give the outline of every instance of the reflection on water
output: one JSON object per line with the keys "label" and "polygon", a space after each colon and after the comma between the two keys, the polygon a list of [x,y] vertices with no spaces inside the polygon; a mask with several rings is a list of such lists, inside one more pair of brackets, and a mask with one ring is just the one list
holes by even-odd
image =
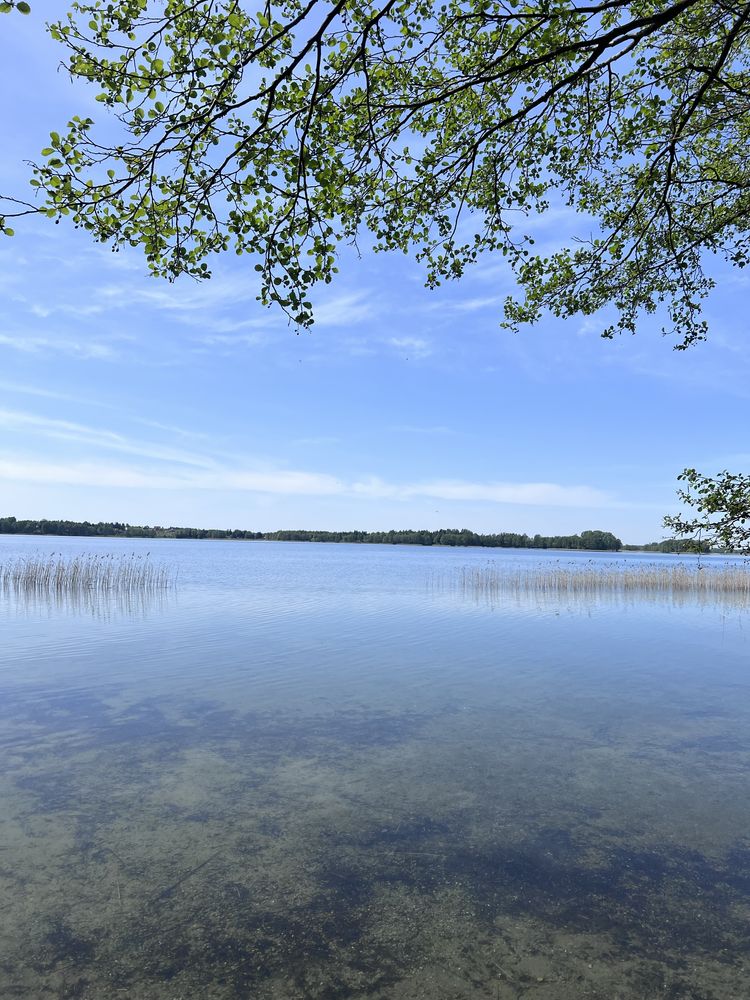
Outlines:
{"label": "reflection on water", "polygon": [[497,558],[452,569],[449,573],[434,573],[429,576],[427,585],[432,592],[454,592],[466,599],[495,606],[512,599],[518,604],[528,604],[530,598],[549,604],[571,601],[587,607],[599,599],[637,604],[650,600],[664,601],[680,605],[721,605],[737,608],[750,607],[750,563],[745,558],[731,557],[708,562],[698,557],[687,563],[675,559],[653,563],[641,561],[629,566],[620,560],[590,558],[583,560],[548,558],[533,565],[515,564]]}
{"label": "reflection on water", "polygon": [[21,614],[34,617],[83,616],[107,620],[118,618],[131,620],[166,613],[176,600],[174,587],[157,589],[151,588],[102,591],[85,588],[55,589],[44,591],[33,589],[0,593],[0,605],[5,616]]}
{"label": "reflection on water", "polygon": [[[5,654],[0,651],[0,997],[251,998],[261,1000],[392,998],[571,1000],[581,998],[728,1000],[745,996],[750,900],[750,696],[745,613],[687,604],[505,602],[490,608],[449,590],[424,588],[431,574],[448,574],[473,554],[376,551],[372,561],[344,546],[238,547],[180,543],[186,582],[171,600],[127,621],[93,617],[86,608],[0,609]],[[33,655],[17,670],[22,642]]]}
{"label": "reflection on water", "polygon": [[633,586],[622,587],[605,585],[586,588],[523,585],[515,586],[506,582],[480,586],[460,570],[447,575],[428,576],[425,589],[434,597],[448,595],[479,606],[500,610],[504,607],[520,609],[536,608],[557,611],[562,607],[568,610],[590,611],[592,607],[599,605],[612,607],[625,606],[636,608],[649,604],[687,608],[714,608],[729,611],[745,611],[750,609],[750,589],[715,588],[707,587],[695,590],[665,587],[664,589]]}

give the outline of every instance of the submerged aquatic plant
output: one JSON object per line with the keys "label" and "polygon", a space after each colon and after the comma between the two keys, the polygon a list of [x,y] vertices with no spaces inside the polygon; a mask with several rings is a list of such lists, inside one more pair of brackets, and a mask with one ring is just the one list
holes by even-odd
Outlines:
{"label": "submerged aquatic plant", "polygon": [[20,557],[0,565],[0,592],[12,592],[18,594],[62,594],[73,595],[81,593],[127,593],[144,592],[165,589],[175,583],[174,573],[167,565],[152,563],[148,555],[131,554],[95,553],[66,556],[60,553],[45,555],[36,554],[29,557]]}
{"label": "submerged aquatic plant", "polygon": [[750,563],[728,563],[712,566],[703,562],[666,564],[646,563],[625,566],[621,563],[604,563],[591,561],[581,565],[562,564],[528,567],[509,567],[489,564],[461,568],[457,584],[466,595],[492,597],[510,593],[527,594],[544,594],[558,596],[620,594],[658,594],[670,596],[689,595],[716,597],[724,595],[750,601]]}

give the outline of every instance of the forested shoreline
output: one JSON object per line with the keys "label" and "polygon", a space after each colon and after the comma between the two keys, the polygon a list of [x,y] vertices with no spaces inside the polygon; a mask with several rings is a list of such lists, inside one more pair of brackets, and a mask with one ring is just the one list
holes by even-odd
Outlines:
{"label": "forested shoreline", "polygon": [[637,550],[668,552],[696,551],[695,544],[687,540],[671,539],[641,546],[625,545],[611,531],[589,530],[573,535],[547,535],[506,532],[482,534],[465,529],[365,531],[280,530],[271,532],[260,532],[238,529],[209,529],[169,526],[141,526],[120,522],[98,522],[43,519],[39,520],[21,519],[9,516],[0,518],[0,534],[132,538],[158,538],[293,541],[373,544],[404,544],[430,546],[549,549],[606,551]]}

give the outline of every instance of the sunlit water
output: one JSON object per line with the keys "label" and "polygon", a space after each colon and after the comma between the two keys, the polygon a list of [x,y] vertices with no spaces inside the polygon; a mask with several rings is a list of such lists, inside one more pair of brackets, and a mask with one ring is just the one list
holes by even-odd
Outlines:
{"label": "sunlit water", "polygon": [[44,600],[0,595],[0,997],[160,1000],[342,1000],[363,996],[392,1000],[579,1000],[725,1000],[750,996],[750,736],[749,615],[733,603],[647,597],[555,599],[530,595],[474,596],[451,584],[462,568],[488,562],[590,559],[591,555],[319,544],[0,538],[0,560],[37,552],[147,552],[177,570],[177,587],[159,594]]}

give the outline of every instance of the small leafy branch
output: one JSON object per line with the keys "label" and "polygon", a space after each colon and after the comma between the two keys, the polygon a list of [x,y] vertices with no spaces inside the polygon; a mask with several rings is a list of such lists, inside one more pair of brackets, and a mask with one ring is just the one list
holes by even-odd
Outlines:
{"label": "small leafy branch", "polygon": [[687,484],[686,488],[678,490],[678,498],[697,513],[695,517],[681,514],[664,517],[664,525],[681,537],[690,537],[705,540],[716,546],[741,553],[750,553],[750,475],[731,473],[725,470],[713,478],[704,475],[691,468],[686,468],[677,479]]}

